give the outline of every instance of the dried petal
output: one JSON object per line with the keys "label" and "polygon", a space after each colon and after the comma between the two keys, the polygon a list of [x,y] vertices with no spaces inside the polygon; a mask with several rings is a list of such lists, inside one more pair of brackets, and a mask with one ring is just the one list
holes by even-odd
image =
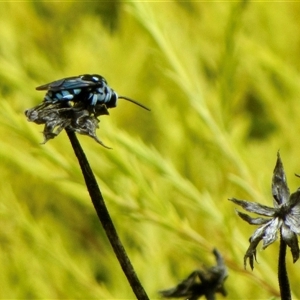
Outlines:
{"label": "dried petal", "polygon": [[81,134],[87,135],[95,139],[98,143],[107,148],[97,136],[96,131],[99,121],[96,116],[108,114],[108,110],[104,104],[98,104],[92,107],[94,108],[87,107],[85,103],[78,102],[72,106],[67,102],[60,101],[58,102],[44,102],[33,108],[27,110],[25,113],[29,121],[39,124],[45,124],[43,133],[44,137],[44,143],[58,135],[62,130],[67,128]]}
{"label": "dried petal", "polygon": [[[244,267],[246,268],[247,259],[249,259],[249,263],[252,270],[253,270],[254,266],[254,258],[256,261],[256,248],[260,241],[264,239],[265,234],[268,227],[272,224],[273,220],[274,219],[271,219],[265,224],[256,229],[252,236],[250,237],[249,242],[250,240],[250,245],[246,252],[245,256],[244,257]],[[263,247],[266,248],[270,243],[267,245]],[[275,237],[274,241],[276,239]]]}
{"label": "dried petal", "polygon": [[295,213],[294,213],[293,209],[291,213],[286,216],[285,220],[285,224],[289,227],[291,231],[299,235],[300,233],[300,216],[299,211]]}
{"label": "dried petal", "polygon": [[270,221],[269,219],[261,218],[253,218],[246,214],[239,211],[236,211],[239,216],[244,220],[250,224],[253,225],[261,225],[265,224]]}
{"label": "dried petal", "polygon": [[255,230],[253,234],[250,238],[249,241],[251,242],[257,239],[258,238],[262,239],[264,236],[265,231],[267,227],[271,224],[272,220],[272,219],[268,221],[269,222],[259,227]]}
{"label": "dried petal", "polygon": [[281,226],[283,222],[282,220],[278,218],[275,218],[270,221],[270,222],[266,227],[264,231],[263,242],[263,250],[277,239],[277,231]]}
{"label": "dried petal", "polygon": [[[216,288],[218,291],[219,287],[222,287],[225,280],[228,276],[228,274],[227,269],[222,256],[221,255],[218,251],[217,249],[213,249],[213,255],[214,253],[216,259],[217,265],[210,268],[207,273],[210,274],[211,274],[209,282],[210,280],[211,284],[213,281]],[[226,295],[226,291],[224,290],[219,292],[225,296]]]}
{"label": "dried petal", "polygon": [[251,202],[244,200],[239,200],[234,198],[230,198],[232,199],[228,199],[238,205],[242,206],[244,209],[250,212],[256,213],[260,215],[272,217],[274,216],[275,212],[274,208],[269,207],[264,205],[258,204],[260,203]]}
{"label": "dried petal", "polygon": [[287,208],[288,212],[285,217],[285,223],[294,233],[299,234],[300,234],[300,189],[298,189],[295,193],[291,194],[288,204],[288,206]]}
{"label": "dried petal", "polygon": [[216,259],[217,265],[217,266],[225,268],[227,267],[225,266],[223,258],[220,253],[215,247],[213,250],[213,253]]}
{"label": "dried petal", "polygon": [[104,147],[109,149],[111,148],[107,146],[96,136],[96,131],[99,127],[98,123],[100,122],[95,116],[91,116],[87,110],[81,110],[81,111],[74,113],[74,116],[70,128],[78,133],[85,135],[87,135],[95,139],[95,141],[102,145]]}
{"label": "dried petal", "polygon": [[286,244],[290,247],[293,258],[293,262],[295,263],[299,258],[299,248],[297,236],[294,232],[292,232],[284,223],[281,228],[282,239],[286,242]]}
{"label": "dried petal", "polygon": [[288,202],[288,206],[292,208],[292,207],[297,206],[299,207],[300,205],[300,188],[298,188],[296,192],[291,194],[290,198]]}
{"label": "dried petal", "polygon": [[249,259],[249,263],[252,270],[254,269],[254,258],[256,261],[256,248],[258,244],[262,239],[262,235],[259,236],[259,235],[254,238],[251,237],[250,240],[250,244],[248,248],[244,257],[244,267],[246,270],[247,259]]}
{"label": "dried petal", "polygon": [[274,200],[274,205],[275,207],[287,202],[290,194],[282,162],[280,156],[279,151],[277,154],[277,159],[275,168],[273,173],[272,184],[272,192]]}

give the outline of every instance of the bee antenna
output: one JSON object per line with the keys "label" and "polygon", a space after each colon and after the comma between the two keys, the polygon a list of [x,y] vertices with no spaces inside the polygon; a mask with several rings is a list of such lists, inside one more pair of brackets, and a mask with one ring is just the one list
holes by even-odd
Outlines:
{"label": "bee antenna", "polygon": [[138,102],[130,98],[123,96],[119,96],[118,99],[123,99],[133,103],[149,111],[151,111],[149,108]]}

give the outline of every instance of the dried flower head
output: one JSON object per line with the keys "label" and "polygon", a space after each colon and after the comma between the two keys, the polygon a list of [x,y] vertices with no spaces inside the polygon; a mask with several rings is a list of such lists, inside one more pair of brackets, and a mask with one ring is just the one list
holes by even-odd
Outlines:
{"label": "dried flower head", "polygon": [[87,135],[93,138],[104,147],[107,147],[96,137],[96,131],[99,121],[97,117],[104,114],[109,114],[107,108],[117,107],[117,99],[123,99],[139,106],[147,110],[151,110],[139,102],[124,96],[119,96],[113,89],[108,86],[107,82],[103,76],[95,74],[84,74],[82,75],[64,78],[42,85],[36,88],[39,91],[47,91],[44,97],[43,103],[33,108],[27,110],[25,113],[29,121],[39,124],[45,124],[44,131],[44,143],[58,135],[63,129],[72,130],[78,133]]}
{"label": "dried flower head", "polygon": [[170,298],[179,298],[183,297],[190,300],[196,300],[202,296],[205,296],[207,300],[215,300],[215,293],[220,293],[226,297],[227,293],[224,287],[224,282],[228,275],[227,270],[222,257],[218,251],[214,248],[213,253],[216,259],[217,265],[210,268],[204,271],[200,270],[197,270],[191,273],[186,279],[179,283],[176,287],[166,290],[160,291],[160,293],[163,297]]}
{"label": "dried flower head", "polygon": [[30,109],[26,110],[25,114],[29,121],[39,124],[45,124],[43,132],[44,138],[44,143],[55,137],[64,129],[72,130],[78,133],[90,136],[103,146],[108,148],[99,139],[96,134],[96,129],[99,128],[99,121],[97,117],[104,114],[108,115],[109,114],[105,105],[103,104],[98,104],[90,108],[82,103],[78,103],[72,106],[70,104],[63,102],[42,102],[42,103]]}
{"label": "dried flower head", "polygon": [[244,264],[246,268],[247,258],[252,269],[254,268],[253,263],[256,258],[256,248],[261,239],[263,242],[263,250],[277,239],[277,232],[279,229],[283,240],[290,248],[295,263],[299,257],[299,249],[297,235],[300,235],[300,189],[290,195],[289,189],[287,183],[285,174],[279,152],[278,151],[276,165],[273,173],[272,184],[273,203],[275,207],[270,207],[262,205],[261,204],[233,198],[229,200],[242,207],[247,211],[270,218],[253,218],[246,214],[239,211],[236,212],[242,219],[253,225],[261,225],[249,239],[250,245],[244,257]]}

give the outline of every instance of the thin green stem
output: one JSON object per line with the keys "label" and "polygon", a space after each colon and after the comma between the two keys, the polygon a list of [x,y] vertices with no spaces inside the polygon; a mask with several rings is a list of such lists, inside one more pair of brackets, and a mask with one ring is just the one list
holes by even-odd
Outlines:
{"label": "thin green stem", "polygon": [[288,276],[286,268],[285,255],[286,257],[286,250],[287,246],[281,235],[280,236],[280,248],[279,252],[278,269],[278,278],[280,290],[281,298],[281,300],[291,300],[291,294]]}
{"label": "thin green stem", "polygon": [[80,165],[91,199],[100,221],[111,244],[111,245],[132,289],[136,296],[140,300],[147,300],[149,299],[146,293],[137,276],[133,267],[121,242],[106,206],[102,195],[92,170],[90,166],[83,150],[74,132],[66,129],[69,138]]}

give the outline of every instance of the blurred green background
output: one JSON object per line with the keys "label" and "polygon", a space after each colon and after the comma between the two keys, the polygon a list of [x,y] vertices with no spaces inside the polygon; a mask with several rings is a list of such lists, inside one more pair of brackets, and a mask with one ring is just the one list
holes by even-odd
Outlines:
{"label": "blurred green background", "polygon": [[[104,234],[91,203],[77,162],[65,133],[41,146],[43,126],[27,122],[24,111],[42,101],[44,93],[35,91],[35,87],[60,78],[87,73],[101,74],[118,93],[135,99],[150,107],[150,113],[123,100],[101,120],[98,136],[112,151],[102,147],[89,137],[79,136],[98,181],[115,224],[140,279],[151,299],[159,299],[157,291],[174,286],[194,270],[215,263],[211,250],[215,247],[224,255],[230,274],[225,284],[229,299],[272,299],[278,297],[277,271],[278,241],[259,253],[254,272],[243,267],[243,257],[249,244],[248,239],[255,229],[237,217],[234,205],[226,199],[233,197],[255,201],[272,206],[271,180],[278,149],[281,154],[291,191],[295,191],[300,183],[293,173],[300,173],[299,137],[300,127],[300,4],[295,2],[196,2],[192,1],[138,2],[25,1],[0,3],[0,144],[0,299],[134,299],[133,294]],[[294,299],[300,299],[299,283],[300,279],[299,262],[292,264],[292,258],[288,250],[287,263]]]}

